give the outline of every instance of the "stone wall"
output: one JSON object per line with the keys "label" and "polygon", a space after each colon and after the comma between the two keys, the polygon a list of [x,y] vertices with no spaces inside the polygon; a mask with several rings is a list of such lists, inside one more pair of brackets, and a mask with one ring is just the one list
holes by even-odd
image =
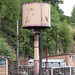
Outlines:
{"label": "stone wall", "polygon": [[[52,68],[48,68],[49,74],[50,75],[60,75],[58,74],[63,75],[75,75],[75,67],[56,67],[54,68],[53,66]],[[21,64],[18,68],[18,69],[14,68],[10,71],[12,72],[8,74],[10,75],[33,75],[34,73],[34,68],[30,66],[21,66]],[[43,68],[42,71],[43,72],[42,75],[46,75],[45,68]]]}

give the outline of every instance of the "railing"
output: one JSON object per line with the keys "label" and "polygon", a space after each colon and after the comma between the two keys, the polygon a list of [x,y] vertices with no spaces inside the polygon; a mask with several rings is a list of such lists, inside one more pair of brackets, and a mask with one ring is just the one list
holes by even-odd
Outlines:
{"label": "railing", "polygon": [[[75,75],[75,67],[50,67],[52,68],[48,68],[49,72],[49,75]],[[44,73],[44,68],[43,71]]]}

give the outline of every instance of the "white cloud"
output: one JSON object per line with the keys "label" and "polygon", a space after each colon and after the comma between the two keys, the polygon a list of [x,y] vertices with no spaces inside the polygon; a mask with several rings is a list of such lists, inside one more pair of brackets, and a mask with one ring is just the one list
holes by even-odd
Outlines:
{"label": "white cloud", "polygon": [[73,7],[75,3],[75,0],[63,0],[64,2],[64,4],[59,4],[59,7],[64,11],[64,15],[69,16],[71,16],[71,14]]}

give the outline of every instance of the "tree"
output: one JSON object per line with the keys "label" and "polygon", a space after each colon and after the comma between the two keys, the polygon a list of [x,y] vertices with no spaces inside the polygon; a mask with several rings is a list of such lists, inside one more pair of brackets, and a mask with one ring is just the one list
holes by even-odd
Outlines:
{"label": "tree", "polygon": [[56,24],[57,26],[60,20],[59,14],[56,8],[57,7],[55,7],[51,5],[51,24],[50,25],[52,26],[48,29],[46,29],[41,31],[43,38],[43,51],[46,51],[46,48],[48,48],[49,54],[52,55],[53,55],[53,52],[57,49],[55,48],[56,42]]}
{"label": "tree", "polygon": [[[70,47],[71,41],[71,33],[69,27],[69,26],[66,20],[64,20],[64,21],[60,23],[59,30],[59,34],[58,32],[59,36],[59,40],[60,38],[59,44],[63,45],[62,46],[62,49],[64,53],[67,53]],[[59,48],[61,47],[60,45]]]}
{"label": "tree", "polygon": [[0,55],[7,56],[11,57],[10,58],[9,60],[13,61],[15,56],[15,55],[11,47],[7,44],[5,39],[4,38],[0,38]]}
{"label": "tree", "polygon": [[[32,55],[33,57],[34,46],[33,48],[34,44],[33,46],[34,42],[33,44],[34,37],[33,32],[32,34],[31,30],[23,29],[22,26],[22,20],[21,16],[22,18],[22,14],[21,10],[22,12],[22,7],[21,7],[23,3],[35,2],[34,1],[34,0],[17,0],[19,1],[15,0],[10,1],[12,0],[1,0],[0,3],[1,12],[0,13],[2,16],[0,17],[1,19],[1,27],[2,31],[3,31],[7,34],[4,36],[8,37],[9,41],[10,39],[11,44],[13,47],[16,46],[16,22],[18,18],[19,22],[19,35],[20,33],[19,37],[19,41],[20,47],[19,45],[20,49],[19,47],[20,51],[20,55]],[[57,34],[57,37],[62,37],[63,39],[66,35],[66,34],[68,35],[66,30],[66,32],[64,36],[61,36],[62,33],[60,33],[64,31],[61,31],[65,29],[64,28],[62,25],[65,25],[61,22],[60,21],[60,12],[62,15],[62,11],[61,10],[57,10],[57,6],[56,4],[60,3],[59,2],[58,0],[54,0],[54,3],[54,5],[51,5],[51,28],[43,30],[41,30],[42,36],[43,34],[43,51],[45,54],[45,48],[48,48],[49,49],[49,53],[52,55],[54,50],[56,50],[55,48],[56,42],[56,26],[60,28],[62,28],[62,30],[59,30],[58,28],[58,30],[60,34]],[[58,42],[58,47],[60,47],[59,41],[61,43],[62,40],[60,39],[57,40]],[[44,0],[35,0],[36,2],[40,2],[38,1],[42,2]],[[62,42],[62,47],[63,47],[65,48],[65,46]],[[52,2],[53,0],[48,0],[49,2],[50,4],[50,1]],[[66,47],[66,49],[67,48],[69,47]],[[66,22],[65,24],[67,24]],[[65,39],[67,39],[66,37]],[[65,27],[66,29],[66,26]]]}
{"label": "tree", "polygon": [[72,18],[68,16],[62,15],[60,19],[60,21],[64,22],[62,21],[66,20],[69,25],[72,21]]}
{"label": "tree", "polygon": [[75,23],[75,4],[72,11],[72,15],[73,23]]}
{"label": "tree", "polygon": [[16,1],[18,0],[11,0],[13,1],[9,0],[2,0],[0,1],[1,5],[0,8],[1,6],[1,13],[0,11],[1,15],[1,18],[0,16],[1,20],[1,27],[2,31],[4,31],[7,35],[11,41],[12,46],[13,45],[16,45],[16,41],[15,43],[16,39],[16,32],[15,34],[16,30],[16,22],[18,18],[19,20],[20,10],[20,0]]}
{"label": "tree", "polygon": [[51,56],[53,53],[53,51],[57,50],[56,49],[56,25],[58,29],[57,30],[57,47],[60,51],[61,49],[63,53],[67,53],[69,49],[71,42],[71,34],[69,26],[66,20],[64,21],[60,21],[60,14],[54,6],[51,6],[51,28],[49,29],[43,30],[41,31],[43,36],[43,50],[45,51],[47,47]]}
{"label": "tree", "polygon": [[45,1],[48,2],[50,1],[53,6],[58,6],[59,3],[63,3],[63,0],[43,0],[45,3]]}

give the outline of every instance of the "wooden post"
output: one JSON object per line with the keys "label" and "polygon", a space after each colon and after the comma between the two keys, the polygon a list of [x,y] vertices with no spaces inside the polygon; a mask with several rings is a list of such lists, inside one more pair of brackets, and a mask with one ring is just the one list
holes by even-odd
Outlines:
{"label": "wooden post", "polygon": [[34,75],[39,75],[39,38],[38,34],[35,33],[34,36]]}
{"label": "wooden post", "polygon": [[16,59],[16,65],[18,71],[18,65],[19,53],[19,30],[18,19],[17,21],[17,48]]}
{"label": "wooden post", "polygon": [[51,75],[53,75],[53,68],[51,66]]}
{"label": "wooden post", "polygon": [[71,75],[71,67],[69,67],[70,69],[70,75]]}
{"label": "wooden post", "polygon": [[48,67],[47,68],[48,62],[48,48],[46,48],[46,67],[45,71],[47,75],[49,75],[49,70],[47,69]]}

